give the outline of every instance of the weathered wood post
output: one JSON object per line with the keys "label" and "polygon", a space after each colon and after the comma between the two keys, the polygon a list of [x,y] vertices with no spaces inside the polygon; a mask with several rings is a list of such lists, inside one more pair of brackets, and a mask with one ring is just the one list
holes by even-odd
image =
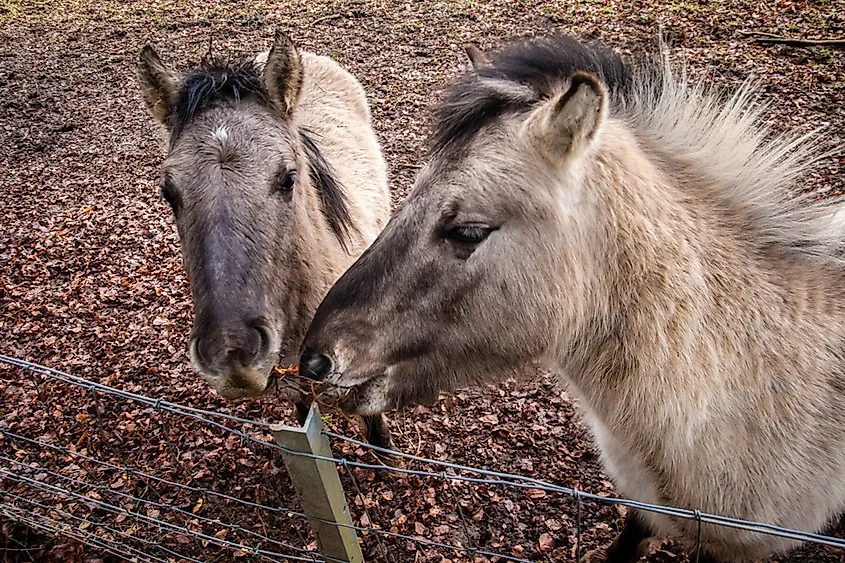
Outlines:
{"label": "weathered wood post", "polygon": [[282,453],[284,461],[301,502],[304,512],[310,516],[309,523],[317,540],[320,553],[330,561],[341,561],[351,563],[365,563],[355,530],[352,521],[335,463],[295,453],[299,452],[329,458],[333,456],[328,438],[322,433],[324,425],[318,407],[314,402],[302,428],[280,425],[271,425],[270,430],[278,444],[290,451]]}

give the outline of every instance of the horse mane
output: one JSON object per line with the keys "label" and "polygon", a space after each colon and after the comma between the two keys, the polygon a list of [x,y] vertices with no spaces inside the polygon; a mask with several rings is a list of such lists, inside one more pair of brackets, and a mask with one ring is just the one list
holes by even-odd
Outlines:
{"label": "horse mane", "polygon": [[755,239],[760,246],[841,260],[845,243],[845,212],[836,207],[838,200],[822,200],[796,188],[815,163],[837,151],[823,149],[823,142],[817,132],[801,135],[794,133],[770,135],[762,117],[768,105],[753,102],[758,90],[756,82],[748,79],[733,95],[727,96],[700,83],[688,85],[685,72],[676,77],[666,57],[642,57],[633,63],[625,62],[619,55],[599,44],[588,45],[564,34],[515,44],[493,55],[491,65],[476,69],[457,81],[435,108],[431,144],[433,153],[460,155],[477,133],[506,115],[526,113],[561,90],[575,71],[593,72],[608,88],[608,117],[624,122],[646,146],[674,168],[664,170],[670,177],[692,179],[722,208],[741,218],[741,223],[755,230]]}
{"label": "horse mane", "polygon": [[593,73],[604,82],[611,96],[612,104],[632,93],[635,87],[634,72],[617,54],[600,44],[586,45],[569,36],[555,35],[545,39],[515,44],[494,54],[492,65],[477,69],[463,77],[447,93],[444,99],[434,110],[434,127],[432,143],[434,153],[449,149],[460,150],[482,129],[506,114],[527,111],[543,100],[552,96],[578,70]]}
{"label": "horse mane", "polygon": [[349,209],[347,197],[337,178],[336,174],[330,163],[326,160],[313,138],[314,133],[301,126],[300,131],[300,137],[309,165],[309,172],[312,182],[317,188],[323,211],[331,229],[344,250],[350,252],[347,243],[350,239],[351,231],[355,229]]}
{"label": "horse mane", "polygon": [[[232,64],[216,61],[203,64],[186,75],[180,85],[177,106],[172,118],[171,129],[171,142],[175,141],[189,123],[204,111],[216,105],[251,101],[266,107],[269,99],[262,73],[262,66],[252,59],[245,62]],[[300,126],[299,133],[301,142],[309,167],[309,176],[317,192],[324,215],[331,229],[344,251],[349,252],[348,244],[351,232],[355,229],[349,208],[348,199],[334,170],[314,140],[312,132]]]}

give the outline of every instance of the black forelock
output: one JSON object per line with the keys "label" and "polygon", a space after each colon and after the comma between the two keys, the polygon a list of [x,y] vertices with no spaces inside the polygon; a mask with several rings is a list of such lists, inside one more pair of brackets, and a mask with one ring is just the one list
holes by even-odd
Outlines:
{"label": "black forelock", "polygon": [[[431,143],[433,152],[463,147],[483,128],[505,114],[527,110],[540,101],[554,95],[559,87],[577,71],[585,71],[596,75],[605,85],[610,95],[610,103],[622,99],[633,89],[634,75],[632,68],[610,49],[598,44],[585,45],[571,36],[556,35],[547,38],[515,44],[493,55],[491,65],[469,73],[448,90],[443,100],[434,110],[434,129]],[[510,92],[497,86],[489,78],[527,87],[524,92]]]}
{"label": "black forelock", "polygon": [[179,88],[177,107],[172,117],[171,138],[176,139],[187,125],[206,109],[220,102],[234,102],[253,100],[263,104],[267,104],[268,95],[261,71],[252,60],[243,63],[233,64],[214,62],[205,64],[189,72],[183,79]]}

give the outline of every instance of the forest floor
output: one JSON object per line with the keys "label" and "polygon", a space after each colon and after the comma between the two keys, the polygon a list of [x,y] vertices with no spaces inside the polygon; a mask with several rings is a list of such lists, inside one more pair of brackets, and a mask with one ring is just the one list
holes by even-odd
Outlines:
{"label": "forest floor", "polygon": [[[332,56],[360,79],[367,91],[377,132],[389,164],[394,204],[405,198],[423,156],[429,105],[465,65],[462,44],[472,41],[489,50],[511,39],[560,31],[606,42],[627,56],[652,48],[662,31],[675,61],[685,61],[689,75],[731,88],[755,74],[773,131],[824,127],[831,144],[842,145],[845,134],[845,50],[758,45],[749,38],[750,31],[793,37],[844,37],[845,12],[833,2],[661,0],[652,2],[582,1],[294,1],[278,5],[254,0],[211,3],[187,0],[110,2],[75,0],[60,3],[5,0],[0,11],[0,352],[147,396],[264,421],[293,423],[289,408],[269,398],[247,404],[226,404],[190,370],[186,351],[192,316],[191,301],[171,212],[159,196],[159,169],[164,153],[161,131],[143,109],[134,73],[138,52],[148,42],[181,71],[198,62],[208,50],[238,58],[268,48],[277,26],[290,32],[301,48]],[[181,482],[276,506],[297,505],[277,452],[241,442],[203,424],[0,365],[0,429]],[[615,495],[584,425],[564,390],[538,376],[482,390],[462,391],[437,403],[390,415],[397,447],[404,452],[499,471],[513,472],[602,495]],[[360,493],[349,497],[355,523],[537,561],[572,561],[575,547],[576,505],[570,496],[484,485],[449,485],[437,479],[355,468]],[[284,515],[236,511],[226,504],[165,487],[157,498],[203,517],[225,521],[303,546],[309,545],[307,524]],[[46,537],[2,517],[0,547],[5,561],[110,561],[105,553],[68,540]],[[138,496],[148,484],[9,437],[0,439],[2,455]],[[82,502],[60,500],[53,508],[92,519],[208,562],[249,557],[97,510]],[[368,560],[393,562],[464,561],[470,557],[448,549],[366,534],[363,545]],[[624,512],[613,505],[583,502],[583,549],[609,542],[621,526]],[[845,192],[845,160],[833,157],[821,161],[805,187],[830,195]],[[809,545],[775,561],[845,563],[843,551]],[[649,562],[687,562],[683,549],[670,543],[657,543]],[[334,442],[335,455],[373,463],[372,453],[347,443]],[[325,415],[334,430],[356,438],[358,428],[333,412]],[[207,522],[160,514],[193,530],[206,530]],[[0,491],[22,493],[24,485],[0,477]],[[845,522],[838,522],[827,531],[845,537]],[[342,471],[347,492],[356,490],[349,471]]]}

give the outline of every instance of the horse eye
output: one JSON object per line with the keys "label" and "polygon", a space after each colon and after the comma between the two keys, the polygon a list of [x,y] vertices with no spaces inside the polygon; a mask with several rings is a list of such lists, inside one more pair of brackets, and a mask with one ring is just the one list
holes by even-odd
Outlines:
{"label": "horse eye", "polygon": [[289,170],[283,177],[279,184],[280,191],[284,192],[288,192],[293,190],[295,184],[297,179],[297,174],[296,170]]}
{"label": "horse eye", "polygon": [[486,239],[494,229],[483,225],[469,224],[467,225],[460,225],[453,228],[447,233],[447,237],[452,240],[463,244],[478,245]]}
{"label": "horse eye", "polygon": [[165,179],[161,186],[160,192],[162,197],[170,206],[174,214],[176,216],[180,205],[180,199],[177,191],[173,186],[169,179]]}

